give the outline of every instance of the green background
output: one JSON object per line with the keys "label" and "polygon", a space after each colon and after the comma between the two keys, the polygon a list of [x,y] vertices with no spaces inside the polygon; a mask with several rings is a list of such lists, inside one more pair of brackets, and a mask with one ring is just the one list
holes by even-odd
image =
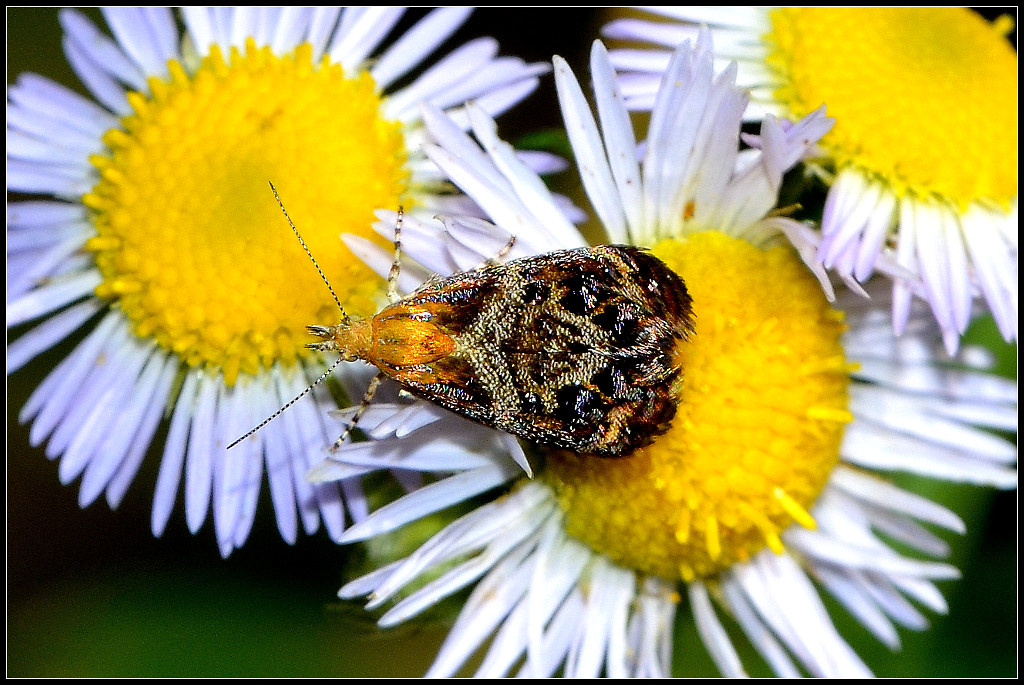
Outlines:
{"label": "green background", "polygon": [[[386,631],[378,630],[360,604],[335,600],[337,587],[355,572],[354,551],[337,546],[322,533],[289,546],[279,539],[265,487],[251,541],[225,561],[219,557],[209,521],[195,537],[186,532],[181,500],[163,538],[154,540],[149,529],[151,497],[161,453],[153,449],[121,507],[112,513],[102,501],[82,511],[77,505],[78,482],[66,488],[57,483],[57,463],[47,461],[41,448],[31,448],[16,415],[32,390],[70,348],[70,343],[40,357],[8,379],[7,550],[8,676],[417,676],[424,672],[444,637],[450,616],[440,611],[429,620]],[[963,570],[964,580],[939,584],[950,605],[949,616],[929,616],[934,627],[921,633],[900,630],[903,650],[894,654],[877,642],[839,606],[828,604],[839,630],[879,676],[1016,676],[1017,560],[1016,556],[1017,494],[922,482],[912,487],[952,507],[969,525],[966,537],[942,534],[954,547],[949,561]],[[569,59],[577,73],[586,73],[586,55],[602,18],[587,10],[480,10],[451,44],[483,33],[497,36],[505,53],[540,62],[557,53]],[[34,71],[83,91],[62,56],[56,9],[8,9],[8,83],[23,71]],[[537,95],[500,121],[502,136],[513,139],[530,131],[561,125],[549,78]],[[698,638],[685,603],[678,612],[674,670],[678,676],[714,676],[717,672]],[[735,641],[751,674],[770,674],[755,654],[739,638]],[[1000,346],[1006,371],[1016,377],[1016,347]]]}

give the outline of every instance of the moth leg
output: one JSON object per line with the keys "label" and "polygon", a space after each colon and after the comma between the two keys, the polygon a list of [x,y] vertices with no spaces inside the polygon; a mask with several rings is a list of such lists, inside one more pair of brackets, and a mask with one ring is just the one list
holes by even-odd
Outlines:
{"label": "moth leg", "polygon": [[500,264],[503,257],[511,250],[514,245],[516,240],[516,236],[512,235],[504,246],[492,257],[488,259],[483,263],[477,266],[474,270],[477,271]]}
{"label": "moth leg", "polygon": [[356,426],[358,422],[370,404],[380,383],[384,376],[383,371],[374,376],[370,382],[360,405],[339,438],[333,443],[329,449],[332,453],[340,449],[351,432]]}
{"label": "moth leg", "polygon": [[510,252],[514,245],[516,240],[516,236],[512,234],[506,244],[501,248],[497,254],[488,261],[489,266],[499,263],[502,258]]}
{"label": "moth leg", "polygon": [[401,264],[401,231],[404,215],[403,207],[399,206],[398,210],[395,228],[394,244],[395,250],[394,260],[389,273],[388,279],[387,296],[390,303],[394,303],[401,299],[398,293],[398,279],[400,274]]}

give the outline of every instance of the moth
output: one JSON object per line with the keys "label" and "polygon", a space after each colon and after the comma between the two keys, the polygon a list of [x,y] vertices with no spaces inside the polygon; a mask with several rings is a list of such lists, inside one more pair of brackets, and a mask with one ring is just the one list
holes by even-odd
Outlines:
{"label": "moth", "polygon": [[400,212],[396,233],[396,258],[389,277],[389,304],[371,317],[359,320],[344,313],[338,325],[310,325],[307,329],[321,340],[306,345],[311,349],[340,354],[340,361],[364,360],[380,369],[364,399],[364,409],[383,376],[395,381],[412,394],[469,419],[537,444],[605,457],[624,457],[665,431],[676,412],[678,383],[681,371],[675,360],[676,345],[693,333],[692,301],[683,280],[660,260],[642,248],[624,245],[603,245],[556,251],[501,263],[494,260],[472,270],[432,279],[404,298],[396,293],[400,254]]}

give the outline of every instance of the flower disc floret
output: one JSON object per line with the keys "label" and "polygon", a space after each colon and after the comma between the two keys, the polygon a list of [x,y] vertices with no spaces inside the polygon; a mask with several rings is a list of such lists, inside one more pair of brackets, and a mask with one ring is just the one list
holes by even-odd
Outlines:
{"label": "flower disc floret", "polygon": [[713,231],[655,245],[654,252],[682,275],[693,298],[696,329],[690,340],[680,343],[676,359],[683,369],[678,412],[668,432],[648,447],[616,460],[557,453],[550,456],[548,476],[566,513],[567,532],[625,567],[671,579],[707,577],[748,559],[765,547],[782,552],[781,531],[793,523],[814,528],[810,509],[839,459],[839,444],[849,420],[847,390],[850,370],[840,343],[844,316],[828,305],[818,284],[789,247],[763,249]]}
{"label": "flower disc floret", "polygon": [[995,26],[965,8],[779,8],[770,13],[772,31],[765,38],[771,48],[767,63],[780,73],[782,86],[775,96],[800,117],[825,104],[838,123],[822,142],[839,167],[851,164],[884,180],[901,195],[946,197],[960,208],[977,201],[1007,209],[1017,195],[1017,143],[1017,54]]}
{"label": "flower disc floret", "polygon": [[151,95],[128,94],[133,113],[103,137],[109,153],[91,157],[101,179],[82,201],[92,210],[97,236],[88,243],[104,279],[96,294],[118,303],[140,337],[153,339],[191,365],[218,368],[231,385],[239,372],[253,374],[278,362],[293,363],[307,341],[305,325],[338,319],[341,313],[282,215],[267,182],[274,182],[305,240],[350,314],[371,314],[380,281],[338,241],[341,232],[372,237],[373,209],[397,206],[408,181],[401,124],[383,119],[375,84],[366,71],[347,79],[341,67],[326,60],[314,65],[308,43],[281,58],[250,40],[244,53],[234,49],[227,60],[216,46],[192,75],[172,60],[169,80],[149,79]]}

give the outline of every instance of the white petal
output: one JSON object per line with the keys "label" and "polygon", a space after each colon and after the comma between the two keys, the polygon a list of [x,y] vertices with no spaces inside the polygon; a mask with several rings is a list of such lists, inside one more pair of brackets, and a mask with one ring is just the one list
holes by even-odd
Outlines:
{"label": "white petal", "polygon": [[447,89],[455,88],[463,81],[485,66],[496,57],[498,50],[498,43],[493,38],[477,38],[462,45],[438,61],[416,78],[413,83],[391,94],[385,106],[385,112],[388,117],[402,119],[402,112],[410,111],[424,103],[429,103],[435,106],[434,99],[443,96]]}
{"label": "white petal", "polygon": [[404,8],[369,7],[354,15],[355,19],[351,22],[343,21],[327,50],[331,61],[340,63],[348,74],[353,74],[357,70],[364,67],[364,61],[398,22],[404,13]]}
{"label": "white petal", "polygon": [[[8,112],[8,128],[19,128],[26,131],[36,131],[40,139],[56,146],[86,153],[102,151],[101,135],[105,132],[120,125],[118,119],[92,101],[73,91],[44,77],[29,73],[19,75],[16,84],[9,87],[8,96],[11,107]],[[57,122],[59,127],[39,125],[43,122]],[[28,115],[28,121],[18,115]]]}
{"label": "white petal", "polygon": [[[107,384],[121,362],[130,363],[134,352],[130,345],[131,334],[118,316],[112,326],[104,328],[100,344],[94,345],[89,340],[75,351],[78,359],[69,363],[67,378],[60,381],[59,386],[68,393],[60,395],[52,391],[47,382],[37,388],[36,393],[45,392],[49,395],[30,431],[30,441],[40,440],[50,430],[54,430],[45,449],[48,458],[53,459],[60,455],[79,432],[82,422],[86,420],[99,396],[107,390]],[[35,392],[23,410],[29,411]],[[63,366],[63,362],[50,376],[59,373]]]}
{"label": "white petal", "polygon": [[533,558],[522,559],[530,549],[521,547],[517,552],[509,555],[478,584],[466,602],[455,624],[450,631],[434,662],[425,675],[429,678],[452,676],[477,647],[509,613],[527,591],[532,576]]}
{"label": "white petal", "polygon": [[735,579],[727,574],[721,580],[723,593],[731,612],[743,629],[746,636],[779,678],[795,678],[801,675],[799,669],[795,666],[784,648],[759,618]]}
{"label": "white petal", "polygon": [[847,541],[841,542],[821,533],[796,528],[792,528],[786,532],[786,542],[796,545],[804,553],[816,559],[852,569],[861,569],[896,576],[933,579],[956,579],[960,577],[959,571],[954,567],[943,563],[921,561],[899,557],[892,554],[879,554],[875,550],[854,547]]}
{"label": "white petal", "polygon": [[608,162],[597,124],[579,84],[568,65],[562,58],[555,56],[553,60],[556,87],[567,134],[573,149],[582,182],[589,198],[611,241],[620,243],[627,234],[624,210]]}
{"label": "white petal", "polygon": [[[66,35],[65,50],[74,67],[74,61],[70,53],[75,52],[79,57],[79,64],[88,63],[90,73],[108,80],[113,85],[119,81],[140,92],[148,92],[146,80],[147,72],[143,69],[127,55],[120,45],[105,35],[83,15],[75,10],[65,9],[60,12],[58,16]],[[120,100],[124,102],[124,89],[118,85],[116,90],[120,90]],[[101,94],[90,88],[96,96]],[[88,85],[90,80],[82,79]],[[117,108],[112,111],[121,112]],[[99,98],[105,103],[105,99]]]}
{"label": "white petal", "polygon": [[[71,230],[72,236],[67,238],[32,256],[31,261],[25,268],[14,274],[8,274],[7,293],[8,302],[19,299],[32,288],[38,284],[43,283],[48,279],[58,277],[61,269],[68,264],[76,252],[80,250],[87,238],[75,230]],[[11,232],[8,236],[9,242],[8,249],[11,249]]]}
{"label": "white petal", "polygon": [[281,8],[281,12],[275,23],[271,23],[270,28],[272,32],[272,37],[269,42],[272,51],[276,54],[283,54],[295,49],[298,45],[304,42],[312,19],[314,8],[308,7],[287,6]]}
{"label": "white petal", "polygon": [[[578,638],[580,626],[584,625],[585,607],[579,587],[573,589],[559,607],[549,623],[542,638],[543,642],[539,656],[543,660],[538,662],[528,657],[516,677],[548,678],[552,676],[563,663],[571,646]],[[502,632],[512,633],[517,626],[510,626],[510,630]],[[518,612],[517,617],[522,616],[525,622],[525,612]]]}
{"label": "white petal", "polygon": [[151,354],[151,348],[129,338],[119,346],[119,364],[115,366],[109,364],[96,366],[85,381],[85,391],[78,406],[72,409],[55,431],[47,447],[48,452],[55,457],[60,452],[61,461],[58,473],[61,482],[66,485],[79,475],[96,457],[107,458],[113,456],[112,451],[100,456],[95,450],[110,432],[118,418],[120,408],[129,397],[140,370]]}
{"label": "white petal", "polygon": [[170,392],[178,371],[177,359],[170,355],[166,355],[161,377],[157,379],[153,393],[146,410],[140,419],[136,433],[120,466],[111,479],[106,490],[106,498],[109,508],[114,509],[118,507],[131,483],[132,483],[151,444],[153,435],[164,416]]}
{"label": "white petal", "polygon": [[165,529],[171,513],[180,483],[185,456],[189,430],[200,374],[194,370],[185,374],[184,382],[175,402],[167,437],[165,443],[156,484],[151,521],[151,527],[155,536],[160,537]]}
{"label": "white petal", "polygon": [[590,550],[581,544],[564,536],[562,517],[557,515],[550,517],[534,556],[535,560],[531,581],[525,600],[527,607],[527,650],[532,660],[538,661],[543,644],[544,629],[554,611],[579,581],[584,568],[593,556]]}
{"label": "white petal", "polygon": [[370,69],[371,74],[380,89],[386,90],[391,83],[418,65],[465,22],[472,10],[468,7],[439,8],[431,12],[397,40],[391,44]]}
{"label": "white petal", "polygon": [[[290,443],[286,436],[287,424],[272,422],[263,428],[260,449],[266,460],[266,469],[277,525],[283,539],[290,544],[294,544],[298,532],[297,507],[291,462],[302,458],[301,454],[292,451]],[[260,386],[251,389],[252,399],[249,423],[255,422],[275,411],[281,406],[273,382],[268,383],[266,378],[254,379]]]}
{"label": "white petal", "polygon": [[747,675],[729,637],[718,619],[710,600],[706,587],[702,582],[694,581],[687,585],[688,593],[697,628],[702,640],[723,676],[728,677],[741,677]]}
{"label": "white petal", "polygon": [[[825,676],[866,677],[869,670],[837,632],[816,591],[804,573],[788,555],[776,555],[766,551],[756,557],[753,564],[767,591],[772,593],[771,602],[774,606],[773,619],[768,621],[777,632],[782,629],[781,636],[813,675]],[[765,610],[769,604],[757,601],[768,597],[755,596],[747,591],[762,617],[768,620]]]}
{"label": "white petal", "polygon": [[41,353],[57,344],[79,328],[87,321],[104,308],[99,300],[88,300],[47,319],[8,344],[7,349],[7,372],[8,376]]}
{"label": "white petal", "polygon": [[[668,70],[665,74],[651,115],[643,169],[648,221],[655,226],[671,226],[673,221],[679,220],[673,211],[677,190],[683,183],[712,86],[712,61],[709,53],[686,47],[682,47],[674,52]],[[642,243],[651,242],[652,237],[636,236]]]}
{"label": "white petal", "polygon": [[1017,287],[1017,248],[1008,244],[999,230],[993,230],[999,223],[1014,219],[1015,212],[1007,215],[972,207],[962,218],[962,233],[974,270],[975,276],[1004,338],[1014,340],[1017,335],[1018,304]]}
{"label": "white petal", "polygon": [[[636,141],[632,125],[605,49],[601,42],[595,40],[591,53],[591,68],[596,100],[607,157],[617,188],[617,195],[621,200],[627,223],[634,233],[646,224],[640,170],[636,153]],[[609,241],[615,243],[626,241],[626,235],[609,235]]]}
{"label": "white petal", "polygon": [[464,472],[426,486],[412,494],[378,509],[367,519],[350,527],[343,537],[343,542],[352,542],[369,538],[400,527],[411,521],[418,519],[493,488],[509,480],[513,467],[493,465]]}
{"label": "white petal", "polygon": [[[535,224],[540,226],[561,245],[574,247],[582,244],[577,231],[557,206],[551,193],[535,172],[520,161],[512,147],[497,138],[495,121],[471,104],[466,105],[474,133],[498,172],[507,180],[520,204],[529,210],[533,217]],[[527,243],[531,243],[531,235],[522,236]]]}
{"label": "white petal", "polygon": [[602,27],[601,33],[608,37],[623,40],[648,42],[670,48],[674,48],[687,38],[691,37],[692,29],[675,23],[640,20],[627,18],[614,20]]}
{"label": "white petal", "polygon": [[140,68],[147,74],[168,77],[167,60],[180,58],[177,52],[177,38],[174,20],[168,8],[122,8],[103,8],[104,18],[111,29],[118,43]]}
{"label": "white petal", "polygon": [[198,531],[205,519],[210,502],[213,483],[213,451],[217,449],[213,434],[216,409],[220,386],[218,381],[204,374],[200,376],[196,403],[191,418],[185,466],[185,499],[186,521],[190,531],[194,534]]}
{"label": "white petal", "polygon": [[[161,380],[166,384],[167,376],[165,370],[167,356],[159,351],[151,351],[144,367],[138,375],[125,384],[118,406],[114,407],[113,416],[85,471],[79,495],[79,504],[84,508],[101,494],[121,465],[136,440],[148,445],[151,435],[140,434],[144,414],[152,414],[150,407],[159,388],[166,389],[166,385],[161,386]],[[155,401],[161,410],[164,406],[164,396]],[[71,453],[70,447],[64,459]]]}
{"label": "white petal", "polygon": [[833,596],[863,625],[884,644],[892,650],[900,649],[899,635],[891,622],[872,600],[861,583],[854,574],[828,566],[822,566],[814,572],[818,579]]}

